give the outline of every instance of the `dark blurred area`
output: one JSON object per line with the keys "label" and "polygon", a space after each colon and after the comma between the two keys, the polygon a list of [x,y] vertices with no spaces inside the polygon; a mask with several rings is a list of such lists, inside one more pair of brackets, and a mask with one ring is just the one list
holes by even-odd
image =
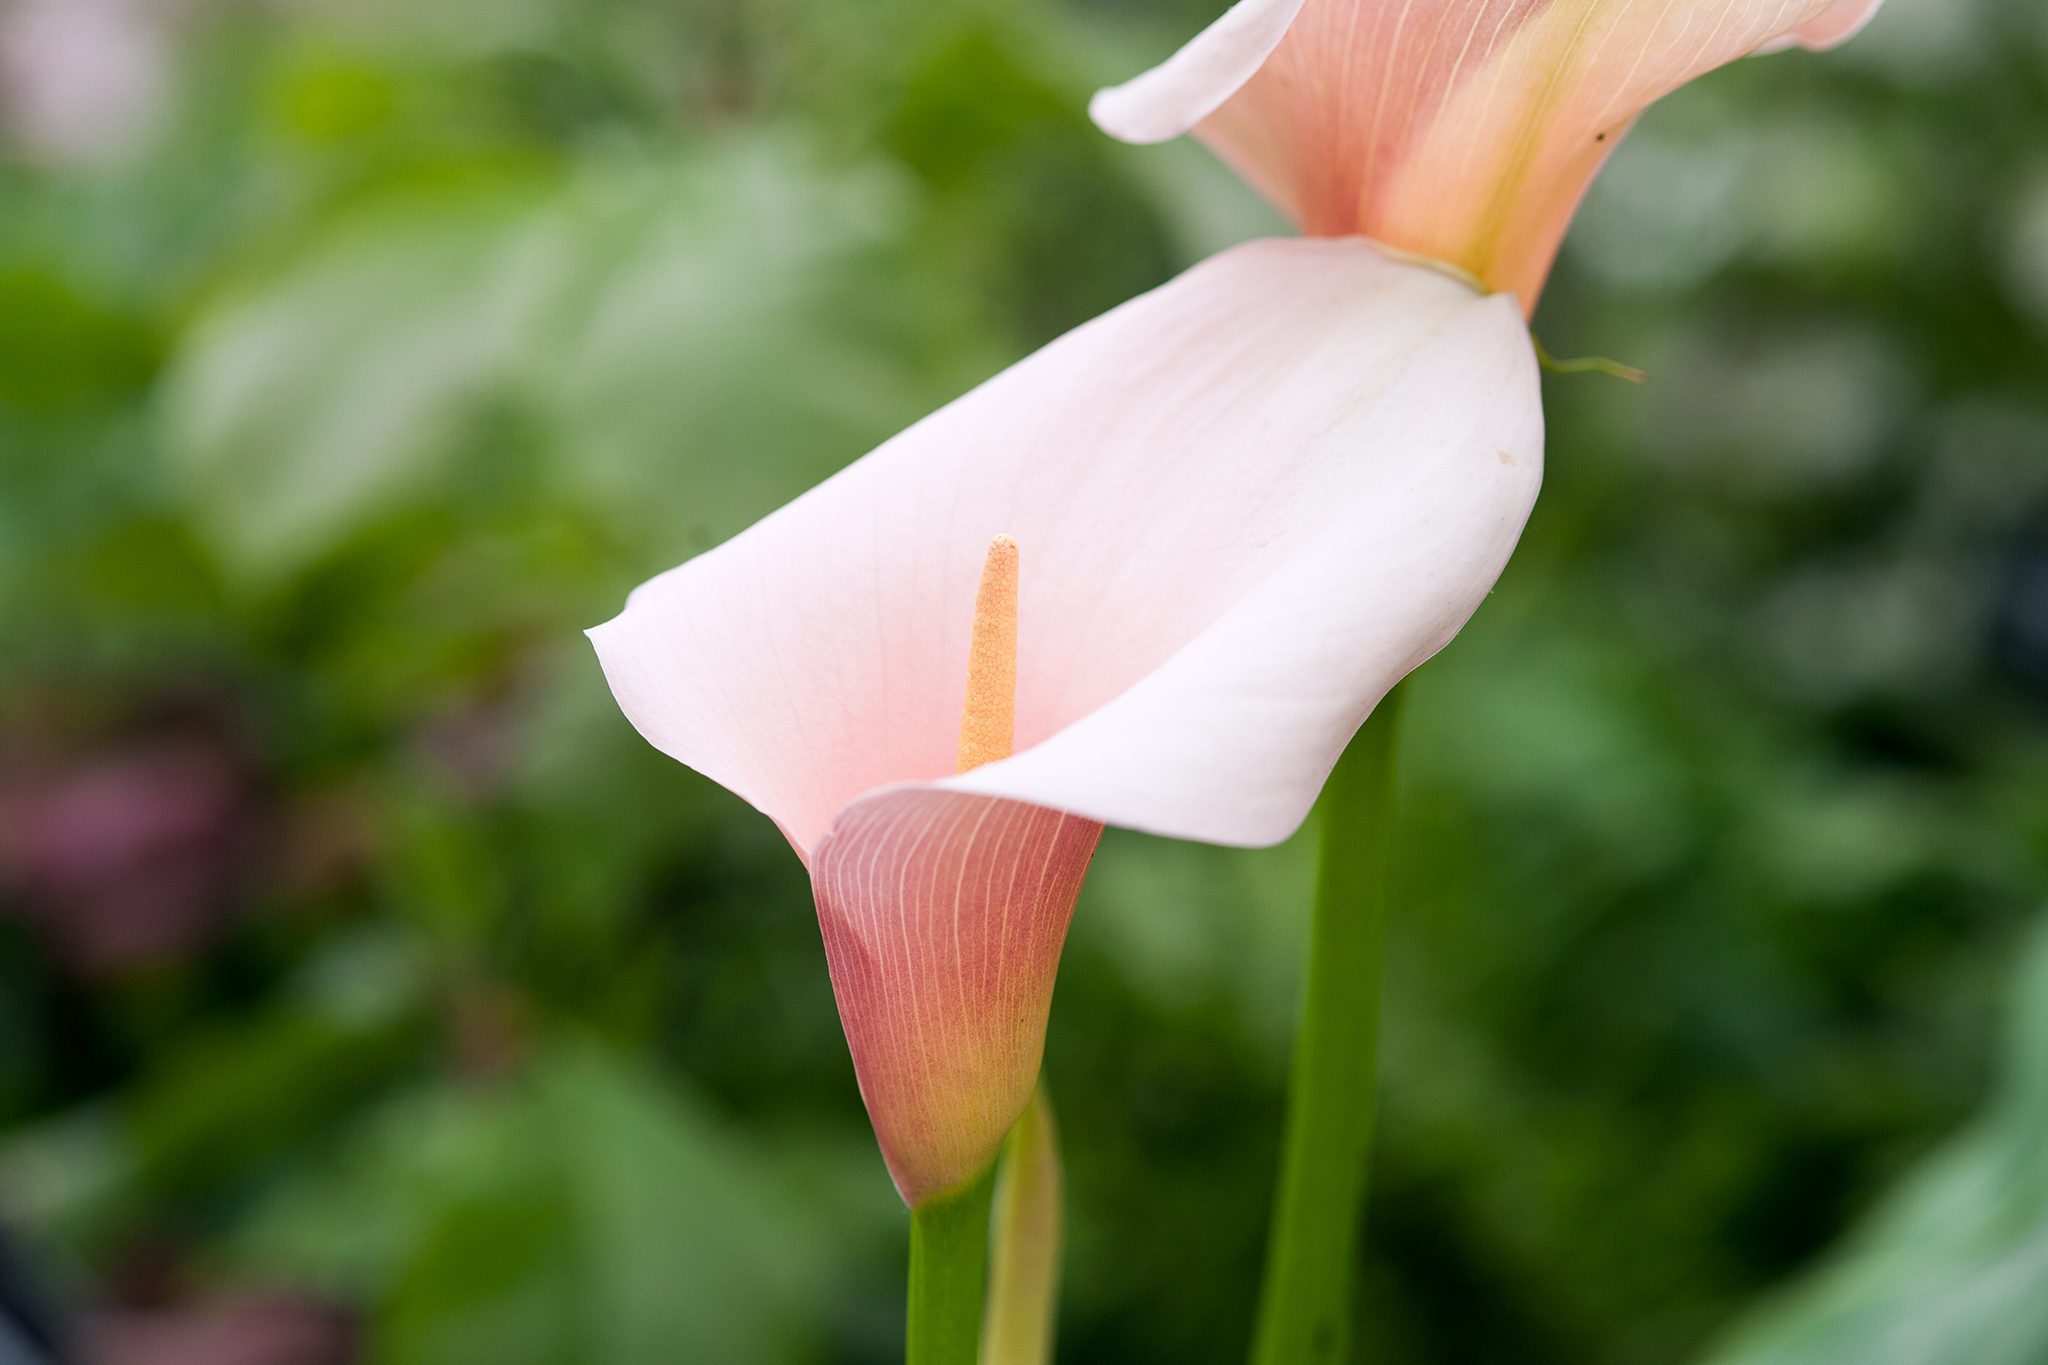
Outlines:
{"label": "dark blurred area", "polygon": [[[1085,123],[1087,92],[1156,60],[1221,8],[1202,0],[0,0],[0,1360],[108,1365],[657,1365],[661,1362],[890,1362],[899,1349],[903,1219],[860,1110],[801,868],[766,820],[643,745],[616,712],[581,636],[639,580],[717,542],[1028,349],[1275,220],[1196,147],[1120,148]],[[1615,354],[1652,380],[1552,379],[1549,484],[1525,545],[1488,608],[1416,682],[1361,1358],[1450,1365],[2038,1364],[2048,1336],[2048,789],[2048,14],[2036,0],[1894,0],[1857,44],[1727,69],[1654,110],[1595,189],[1536,324],[1552,352]],[[1081,903],[1054,1012],[1047,1076],[1068,1148],[1071,1231],[1060,1359],[1127,1364],[1241,1359],[1262,1255],[1308,874],[1306,842],[1251,855],[1112,835]]]}

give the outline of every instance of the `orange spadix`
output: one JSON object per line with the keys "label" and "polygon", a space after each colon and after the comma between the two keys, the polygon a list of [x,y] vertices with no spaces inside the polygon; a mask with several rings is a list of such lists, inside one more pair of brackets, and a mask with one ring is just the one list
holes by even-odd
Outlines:
{"label": "orange spadix", "polygon": [[997,535],[989,546],[977,589],[969,652],[967,684],[955,769],[960,773],[1009,757],[1013,749],[1017,671],[1019,548],[1016,541],[1007,535]]}

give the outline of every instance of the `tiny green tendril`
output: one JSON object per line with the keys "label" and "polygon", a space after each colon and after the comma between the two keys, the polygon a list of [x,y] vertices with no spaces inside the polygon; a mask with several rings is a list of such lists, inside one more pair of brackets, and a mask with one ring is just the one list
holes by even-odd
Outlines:
{"label": "tiny green tendril", "polygon": [[1643,370],[1605,357],[1590,356],[1561,359],[1552,355],[1539,339],[1532,337],[1539,362],[1544,371],[1563,376],[1596,373],[1635,384],[1644,384],[1648,377]]}

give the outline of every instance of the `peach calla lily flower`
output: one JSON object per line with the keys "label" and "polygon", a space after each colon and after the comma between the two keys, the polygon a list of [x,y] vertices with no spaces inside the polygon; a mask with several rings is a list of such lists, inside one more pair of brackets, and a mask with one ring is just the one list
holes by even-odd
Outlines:
{"label": "peach calla lily flower", "polygon": [[1846,40],[1874,14],[1882,0],[1243,0],[1164,64],[1094,98],[1092,116],[1112,136],[1146,144],[1192,131],[1311,235],[1361,235],[1456,266],[1533,307],[1572,215],[1598,169],[1637,115],[1659,98],[1703,73],[1744,55],[1794,45],[1821,48]]}
{"label": "peach calla lily flower", "polygon": [[[1034,1090],[1057,962],[1082,879],[1103,824],[1229,845],[1272,844],[1300,825],[1341,751],[1386,690],[1448,641],[1487,595],[1519,536],[1540,484],[1542,425],[1533,347],[1512,303],[1356,240],[1260,241],[1228,252],[1051,344],[727,543],[644,585],[592,638],[621,707],[651,743],[739,794],[775,821],[807,863],[855,1071],[891,1174],[913,1207],[965,1185],[983,1172]],[[976,690],[1014,667],[1014,702],[979,751]],[[989,620],[1013,620],[1008,653],[983,638]]]}

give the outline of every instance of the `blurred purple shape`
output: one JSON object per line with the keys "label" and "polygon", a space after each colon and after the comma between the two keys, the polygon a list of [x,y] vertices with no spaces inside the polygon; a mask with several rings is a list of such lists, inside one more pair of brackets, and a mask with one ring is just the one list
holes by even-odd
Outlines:
{"label": "blurred purple shape", "polygon": [[0,118],[11,141],[35,159],[56,163],[100,161],[117,155],[138,142],[162,105],[167,79],[167,54],[159,20],[135,0],[0,0]]}
{"label": "blurred purple shape", "polygon": [[272,1295],[178,1310],[112,1311],[95,1316],[82,1333],[80,1365],[348,1365],[360,1357],[352,1316],[330,1304],[294,1295]]}
{"label": "blurred purple shape", "polygon": [[250,846],[252,783],[240,759],[224,741],[205,735],[159,736],[76,761],[13,760],[0,752],[0,906],[10,906],[49,939],[63,958],[86,973],[114,972],[192,953],[223,926]]}

